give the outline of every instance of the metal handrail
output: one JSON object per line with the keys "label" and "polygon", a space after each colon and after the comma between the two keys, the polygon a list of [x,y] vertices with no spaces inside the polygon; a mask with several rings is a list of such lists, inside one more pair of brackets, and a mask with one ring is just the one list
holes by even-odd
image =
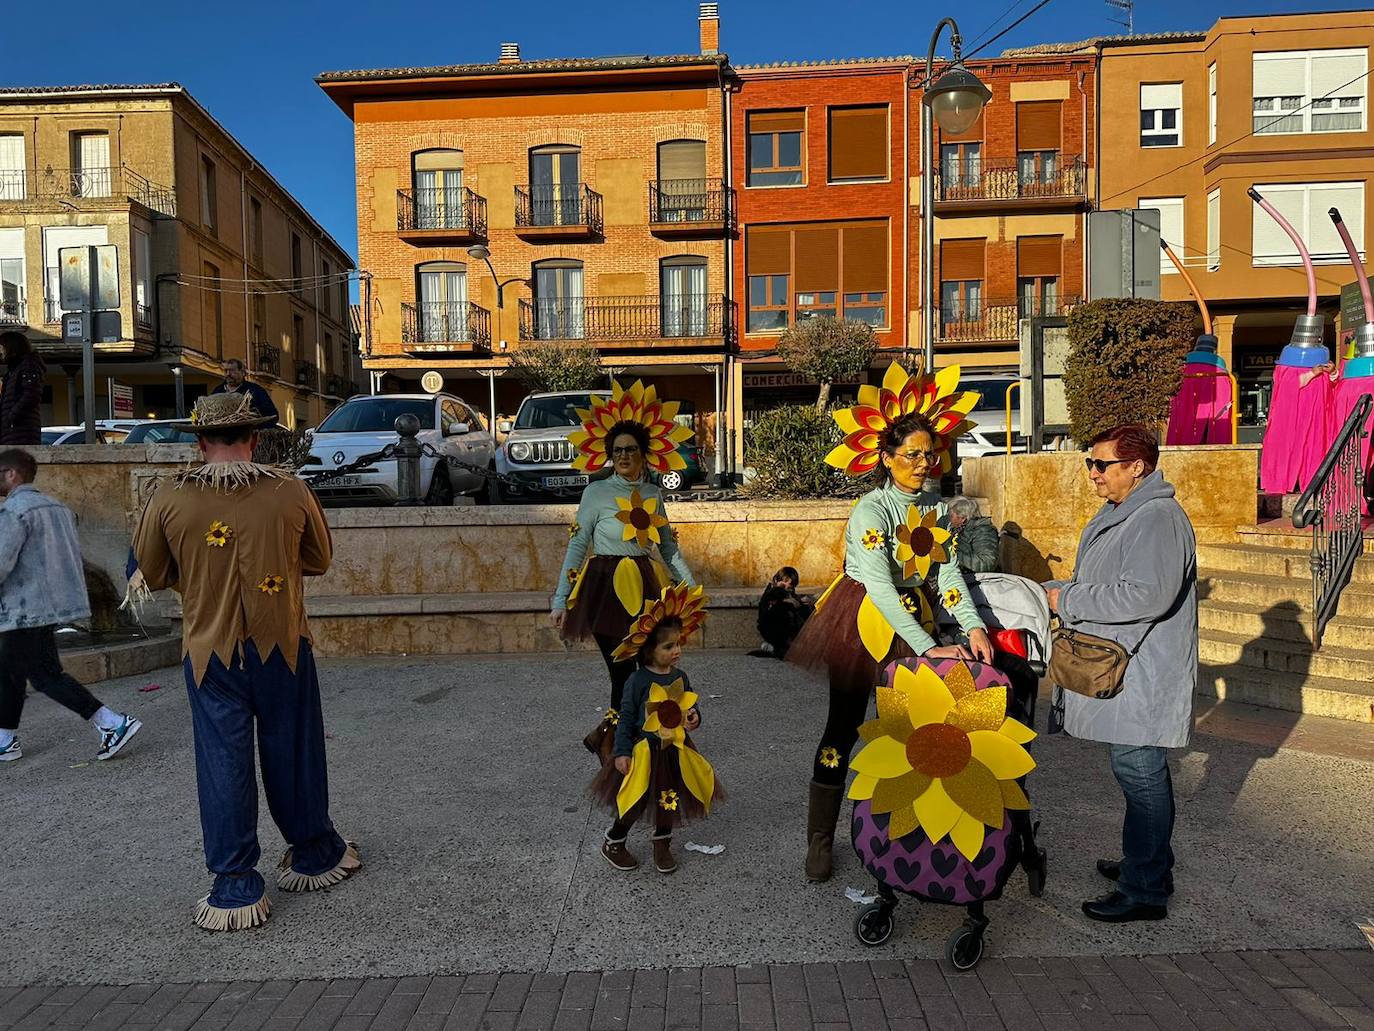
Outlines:
{"label": "metal handrail", "polygon": [[1293,526],[1298,529],[1313,528],[1311,567],[1313,579],[1313,647],[1320,647],[1324,629],[1336,612],[1342,591],[1349,583],[1356,561],[1364,551],[1362,517],[1364,483],[1363,442],[1369,433],[1367,425],[1374,402],[1374,395],[1364,394],[1359,398],[1307,488],[1299,498],[1292,517]]}
{"label": "metal handrail", "polygon": [[1013,452],[1012,413],[1011,401],[1013,391],[1019,391],[1022,385],[1020,379],[1010,383],[1006,389],[1005,396],[1006,455],[1010,456]]}

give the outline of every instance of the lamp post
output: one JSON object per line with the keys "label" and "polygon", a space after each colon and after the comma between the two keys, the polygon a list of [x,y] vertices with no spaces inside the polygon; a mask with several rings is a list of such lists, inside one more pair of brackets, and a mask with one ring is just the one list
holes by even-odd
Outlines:
{"label": "lamp post", "polygon": [[[922,340],[925,372],[932,372],[934,368],[935,317],[933,299],[935,232],[933,207],[934,191],[933,121],[937,121],[944,132],[962,133],[974,124],[991,96],[991,91],[962,64],[962,40],[956,22],[951,18],[943,18],[932,35],[922,82],[921,129],[920,133],[922,180],[921,217],[923,222],[920,253],[921,282]],[[949,25],[953,52],[952,64],[936,79],[934,73],[935,51],[940,34]]]}
{"label": "lamp post", "polygon": [[[467,248],[468,255],[475,260],[485,261],[497,289],[497,310],[504,310],[504,289],[507,285],[525,281],[520,277],[513,277],[503,280],[498,277],[490,258],[490,249],[480,243]],[[493,441],[497,432],[497,421],[495,379],[498,373],[497,369],[493,367],[487,375],[489,386],[489,409]],[[501,319],[498,315],[496,320],[498,337],[502,330]],[[504,348],[504,339],[500,344]]]}

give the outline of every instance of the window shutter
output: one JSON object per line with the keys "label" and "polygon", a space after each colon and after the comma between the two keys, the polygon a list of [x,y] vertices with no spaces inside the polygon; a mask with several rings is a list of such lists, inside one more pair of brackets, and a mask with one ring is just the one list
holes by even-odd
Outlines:
{"label": "window shutter", "polygon": [[1034,237],[1018,237],[1017,242],[1017,275],[1024,277],[1058,277],[1062,270],[1062,236],[1036,236]]}
{"label": "window shutter", "polygon": [[981,142],[984,134],[984,115],[985,110],[980,112],[975,122],[967,129],[960,133],[951,133],[940,130],[939,134],[941,143],[968,142]]}
{"label": "window shutter", "polygon": [[1140,88],[1140,110],[1165,110],[1169,109],[1182,110],[1182,83],[1167,83],[1165,84],[1142,84]]}
{"label": "window shutter", "polygon": [[415,154],[413,158],[414,167],[415,171],[428,170],[447,170],[463,168],[463,152],[459,150],[432,150]]}
{"label": "window shutter", "polygon": [[748,275],[788,275],[791,269],[791,233],[787,229],[751,227],[746,230],[746,266]]}
{"label": "window shutter", "polygon": [[1253,59],[1253,97],[1289,96],[1305,96],[1306,61],[1302,54],[1280,56],[1276,55],[1256,54]]}
{"label": "window shutter", "polygon": [[839,291],[839,229],[826,227],[793,230],[796,253],[795,291]]}
{"label": "window shutter", "polygon": [[663,143],[658,146],[658,175],[660,180],[704,180],[706,176],[706,146],[704,141],[683,140]]}
{"label": "window shutter", "polygon": [[[1273,218],[1257,205],[1253,205],[1252,220],[1252,262],[1255,266],[1297,264],[1300,260],[1295,247]],[[1300,188],[1259,185],[1258,190],[1302,235],[1305,219],[1305,192]]]}
{"label": "window shutter", "polygon": [[794,111],[750,113],[748,117],[748,132],[755,133],[799,132],[804,130],[804,111]]}
{"label": "window shutter", "polygon": [[986,238],[964,240],[945,240],[940,243],[940,281],[980,281],[984,278]]}
{"label": "window shutter", "polygon": [[[1142,198],[1139,203],[1140,208],[1151,208],[1157,210],[1160,216],[1160,236],[1181,260],[1185,258],[1184,219],[1183,198],[1164,198],[1148,199]],[[1177,270],[1168,260],[1167,256],[1161,256],[1161,273],[1170,273]]]}
{"label": "window shutter", "polygon": [[1220,190],[1215,190],[1208,194],[1207,209],[1207,266],[1210,271],[1220,268]]}
{"label": "window shutter", "polygon": [[1017,149],[1021,151],[1036,150],[1059,150],[1061,143],[1061,123],[1062,101],[1035,101],[1016,104]]}
{"label": "window shutter", "polygon": [[0,172],[19,172],[25,169],[25,157],[24,136],[20,134],[0,135]]}
{"label": "window shutter", "polygon": [[1311,70],[1312,98],[1335,97],[1363,97],[1366,91],[1364,74],[1366,70],[1367,59],[1364,51],[1355,53],[1341,52],[1332,54],[1317,52],[1312,55]]}
{"label": "window shutter", "polygon": [[842,288],[845,293],[887,293],[889,286],[888,266],[889,260],[888,229],[886,224],[880,224],[846,227],[843,231],[843,265]]}
{"label": "window shutter", "polygon": [[833,108],[829,111],[829,155],[831,179],[882,178],[888,174],[888,128],[887,107]]}
{"label": "window shutter", "polygon": [[80,169],[87,170],[108,168],[110,164],[109,135],[102,134],[85,134],[79,137],[79,157]]}
{"label": "window shutter", "polygon": [[1345,262],[1347,252],[1327,212],[1333,207],[1338,209],[1358,251],[1364,251],[1364,183],[1339,183],[1335,184],[1313,184],[1307,187],[1308,201],[1308,232],[1305,236],[1313,258],[1338,258]]}

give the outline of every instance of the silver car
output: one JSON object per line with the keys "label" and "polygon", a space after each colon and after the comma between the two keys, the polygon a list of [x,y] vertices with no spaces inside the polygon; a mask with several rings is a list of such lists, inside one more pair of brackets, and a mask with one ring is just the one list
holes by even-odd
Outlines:
{"label": "silver car", "polygon": [[[420,492],[427,505],[451,505],[456,495],[484,495],[488,479],[483,473],[492,468],[494,441],[481,419],[464,401],[448,393],[435,394],[398,394],[354,397],[335,408],[312,434],[310,454],[300,472],[301,476],[337,469],[399,440],[394,425],[400,415],[413,414],[421,423],[417,440],[432,445],[442,456],[457,460],[460,465],[423,454],[420,460]],[[339,477],[320,481],[315,488],[323,503],[335,505],[393,504],[398,500],[396,460],[375,461]]]}
{"label": "silver car", "polygon": [[592,477],[573,468],[574,449],[568,438],[568,433],[582,424],[576,409],[589,409],[595,397],[610,397],[610,391],[571,391],[529,394],[522,402],[514,421],[500,424],[507,437],[496,455],[496,470],[503,475],[499,492],[506,499],[525,497],[550,499],[578,497]]}

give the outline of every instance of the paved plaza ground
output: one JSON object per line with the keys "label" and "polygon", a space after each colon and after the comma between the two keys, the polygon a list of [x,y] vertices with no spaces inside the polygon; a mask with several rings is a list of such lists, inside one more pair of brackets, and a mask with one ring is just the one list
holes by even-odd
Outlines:
{"label": "paved plaza ground", "polygon": [[[105,702],[140,714],[147,727],[123,757],[96,764],[90,730],[40,696],[31,700],[22,730],[25,759],[0,769],[0,827],[4,827],[2,985],[39,985],[0,1005],[0,1027],[162,1031],[322,1030],[435,1031],[469,1027],[627,1026],[595,1014],[632,1008],[706,1026],[713,1005],[723,1026],[884,1026],[961,1026],[936,1020],[927,1005],[972,1017],[988,1006],[1013,1028],[1017,1006],[1048,1017],[1067,1002],[1109,1015],[1081,1027],[1192,1027],[1164,1017],[1174,1005],[1257,1027],[1283,1007],[1374,1028],[1374,956],[1356,924],[1374,912],[1374,728],[1235,707],[1204,710],[1193,746],[1176,755],[1178,887],[1167,922],[1113,927],[1084,920],[1078,903],[1107,889],[1092,861],[1117,850],[1122,804],[1101,747],[1060,736],[1037,739],[1030,791],[1051,865],[1045,897],[1030,899],[1019,873],[989,912],[988,959],[972,982],[932,964],[961,911],[904,900],[891,942],[875,950],[857,944],[847,888],[872,889],[844,839],[832,883],[808,886],[800,872],[807,778],[824,707],[822,684],[779,663],[726,652],[689,652],[684,663],[703,697],[702,745],[731,796],[712,819],[679,835],[680,872],[617,874],[596,852],[608,819],[582,796],[594,766],[579,742],[604,703],[604,672],[594,655],[322,661],[334,821],[361,845],[365,871],[332,891],[297,897],[272,890],[273,920],[259,932],[217,937],[191,927],[192,905],[208,887],[200,844],[187,699],[177,670],[101,685]],[[263,873],[269,873],[284,846],[262,807]],[[727,846],[717,857],[682,850],[687,840]],[[648,835],[636,832],[630,844],[645,857]]]}

